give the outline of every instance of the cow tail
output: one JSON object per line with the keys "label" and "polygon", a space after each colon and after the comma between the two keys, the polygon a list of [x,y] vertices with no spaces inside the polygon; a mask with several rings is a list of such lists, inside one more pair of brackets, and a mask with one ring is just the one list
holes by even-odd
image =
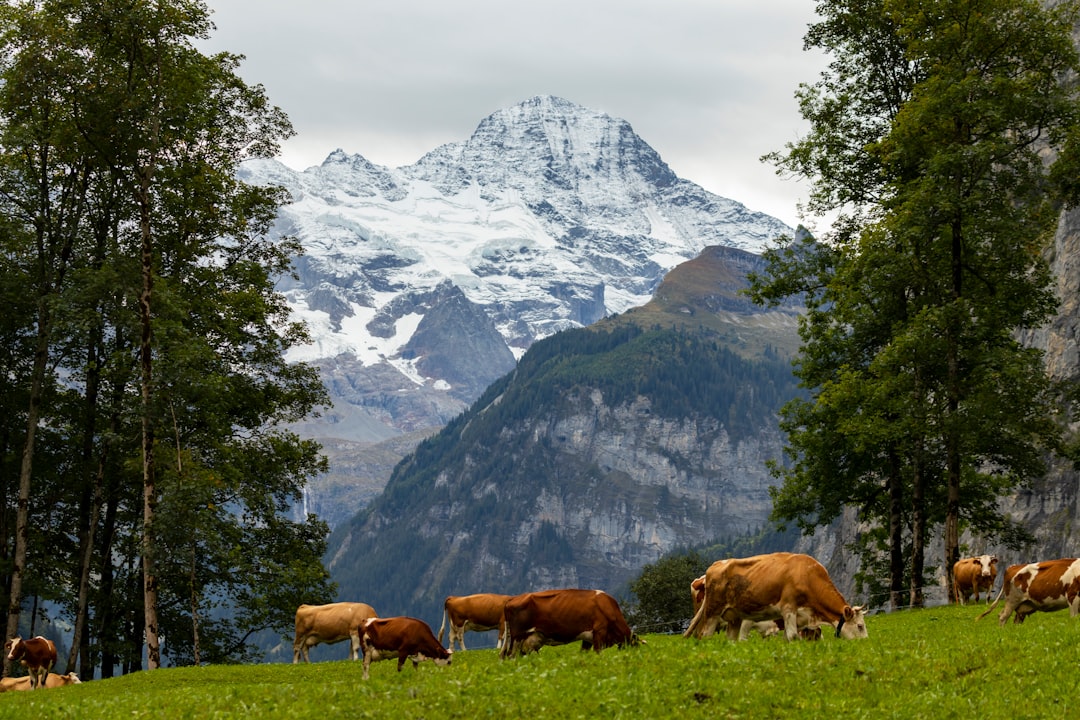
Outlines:
{"label": "cow tail", "polygon": [[444,604],[444,610],[440,627],[438,635],[438,641],[442,646],[447,617],[447,610]]}
{"label": "cow tail", "polygon": [[1005,591],[1006,587],[1006,583],[1003,583],[1001,588],[997,596],[994,600],[993,603],[988,606],[987,609],[976,618],[976,621],[980,620],[987,615],[995,608]]}

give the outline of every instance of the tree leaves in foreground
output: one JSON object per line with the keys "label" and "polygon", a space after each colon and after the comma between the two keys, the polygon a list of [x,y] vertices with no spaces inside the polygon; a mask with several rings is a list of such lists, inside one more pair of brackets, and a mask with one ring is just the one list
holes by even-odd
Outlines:
{"label": "tree leaves in foreground", "polygon": [[159,650],[170,663],[224,662],[251,657],[250,636],[266,628],[287,630],[297,603],[329,599],[328,576],[320,561],[328,529],[316,520],[288,520],[307,478],[325,467],[317,445],[284,429],[326,401],[315,369],[283,361],[285,350],[306,337],[273,287],[300,249],[292,240],[270,241],[265,234],[284,198],[277,189],[250,187],[236,179],[236,165],[246,157],[272,155],[292,127],[259,86],[248,86],[237,74],[240,57],[226,53],[205,56],[194,45],[212,29],[205,3],[193,0],[72,2],[72,0],[9,3],[0,8],[0,259],[0,297],[12,299],[0,327],[5,342],[0,375],[6,412],[0,420],[4,503],[0,534],[10,633],[38,621],[24,610],[50,600],[76,628],[69,666],[87,676],[158,666]]}
{"label": "tree leaves in foreground", "polygon": [[796,240],[770,251],[771,270],[755,280],[757,299],[769,303],[795,292],[807,292],[809,310],[800,327],[802,347],[796,372],[811,397],[792,401],[783,412],[783,426],[789,435],[790,465],[774,469],[783,482],[774,495],[774,517],[808,529],[831,522],[848,504],[858,508],[861,519],[887,532],[887,542],[866,544],[874,563],[878,546],[887,553],[893,606],[908,582],[912,604],[921,604],[925,546],[930,528],[943,527],[947,574],[960,553],[960,529],[1014,542],[1023,539],[995,501],[1041,474],[1043,452],[1056,449],[1060,438],[1059,410],[1038,352],[1019,344],[1016,331],[1039,327],[1057,308],[1044,251],[1050,244],[1060,210],[1076,201],[1076,142],[1080,110],[1072,80],[1080,68],[1071,35],[1078,16],[1077,2],[1045,4],[1030,0],[879,0],[821,3],[805,44],[833,58],[821,81],[798,91],[802,114],[812,124],[808,136],[770,157],[781,170],[813,181],[810,210],[837,214],[832,230],[819,241]]}

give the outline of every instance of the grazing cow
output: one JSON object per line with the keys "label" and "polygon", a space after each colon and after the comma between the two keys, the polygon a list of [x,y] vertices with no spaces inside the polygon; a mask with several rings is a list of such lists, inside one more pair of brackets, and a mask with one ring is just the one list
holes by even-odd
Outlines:
{"label": "grazing cow", "polygon": [[464,633],[471,630],[481,632],[498,629],[497,648],[501,648],[503,643],[503,608],[511,596],[507,595],[483,593],[464,596],[448,596],[444,603],[444,613],[437,640],[442,643],[448,619],[450,628],[448,648],[453,650],[455,641],[459,644],[461,650],[465,650]]}
{"label": "grazing cow", "polygon": [[374,609],[366,603],[352,602],[340,602],[324,605],[302,605],[297,609],[295,619],[294,658],[293,663],[297,663],[302,655],[305,662],[310,662],[309,653],[310,648],[320,643],[334,644],[346,639],[350,639],[350,659],[357,660],[360,647],[358,627],[365,619],[378,617]]}
{"label": "grazing cow", "polygon": [[1004,575],[1002,587],[994,601],[977,619],[980,619],[991,612],[1004,595],[1005,604],[999,616],[999,625],[1004,625],[1015,610],[1014,624],[1021,624],[1028,615],[1037,611],[1046,612],[1069,608],[1071,618],[1080,614],[1080,559],[1066,558],[1035,563],[1014,565],[1007,568]]}
{"label": "grazing cow", "polygon": [[[764,638],[768,638],[778,634],[784,630],[784,623],[783,619],[756,622],[749,620],[743,620],[739,632],[739,639],[746,639],[750,633],[756,632]],[[694,614],[696,615],[704,601],[706,576],[702,575],[691,582],[691,592]],[[820,640],[822,635],[819,627],[799,626],[799,637],[810,640]]]}
{"label": "grazing cow", "polygon": [[430,626],[418,619],[407,617],[393,617],[391,618],[371,618],[364,621],[360,629],[361,645],[363,649],[363,679],[368,679],[370,662],[397,657],[398,661],[397,670],[401,671],[407,658],[411,658],[415,670],[421,660],[430,659],[438,666],[451,665],[452,651],[445,649],[432,632]]}
{"label": "grazing cow", "polygon": [[544,645],[558,645],[582,640],[582,650],[593,649],[597,652],[612,645],[622,646],[640,642],[627,623],[616,600],[602,590],[564,589],[527,593],[516,596],[507,601],[504,609],[505,637],[500,657],[505,658],[517,653],[524,654],[539,649]]}
{"label": "grazing cow", "polygon": [[732,640],[745,638],[746,622],[783,621],[785,637],[791,641],[799,636],[802,628],[810,628],[806,635],[814,635],[814,629],[825,623],[836,627],[836,637],[858,638],[867,637],[863,608],[850,606],[835,587],[826,570],[818,561],[807,555],[788,553],[775,553],[740,559],[729,559],[716,562],[706,572],[705,598],[683,636],[699,638],[713,634],[721,623],[725,624],[727,637]]}
{"label": "grazing cow", "polygon": [[[26,676],[15,678],[6,678],[0,679],[0,692],[13,691],[27,691],[32,689],[30,676]],[[45,679],[45,688],[48,689],[79,683],[81,682],[75,673],[68,673],[64,675],[49,672]]]}
{"label": "grazing cow", "polygon": [[968,597],[974,593],[974,599],[978,603],[981,589],[986,591],[986,602],[990,603],[993,586],[998,572],[997,567],[998,558],[993,555],[981,555],[981,556],[962,559],[954,564],[953,575],[954,601],[959,604],[965,604]]}
{"label": "grazing cow", "polygon": [[7,641],[5,648],[7,661],[18,661],[28,669],[32,690],[41,687],[57,659],[57,652],[53,642],[44,637],[39,636],[23,640],[19,635]]}

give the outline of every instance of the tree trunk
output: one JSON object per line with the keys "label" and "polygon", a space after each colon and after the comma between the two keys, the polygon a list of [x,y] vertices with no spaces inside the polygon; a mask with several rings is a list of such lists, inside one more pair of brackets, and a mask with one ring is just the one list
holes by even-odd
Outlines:
{"label": "tree trunk", "polygon": [[[39,421],[49,352],[49,338],[51,319],[44,294],[38,301],[38,329],[27,414],[27,430],[22,452],[16,514],[15,541],[12,559],[6,637],[13,637],[19,633],[19,621],[21,613],[23,586],[29,539],[29,505],[32,483],[32,471],[36,433]],[[3,677],[8,676],[8,665],[5,661],[3,669]]]}
{"label": "tree trunk", "polygon": [[903,554],[903,508],[904,490],[899,458],[894,445],[889,449],[889,493],[890,497],[889,516],[890,578],[890,605],[893,610],[899,609],[902,605],[905,566]]}
{"label": "tree trunk", "polygon": [[923,582],[926,533],[925,484],[922,439],[916,442],[912,487],[912,537],[911,570],[909,604],[913,607],[925,607],[925,597]]}
{"label": "tree trunk", "polygon": [[87,415],[84,431],[81,466],[88,477],[80,504],[80,564],[75,619],[71,647],[65,667],[67,672],[73,671],[76,665],[87,617],[89,600],[89,583],[95,533],[100,513],[102,487],[105,470],[104,448],[95,470],[91,471],[95,443],[101,373],[98,351],[103,333],[101,325],[97,324],[91,334],[87,351],[87,375],[85,395],[85,403]]}
{"label": "tree trunk", "polygon": [[140,174],[139,204],[140,212],[142,287],[139,299],[141,326],[140,353],[142,417],[143,504],[142,563],[143,572],[144,626],[148,670],[160,668],[160,649],[158,633],[158,581],[155,570],[154,555],[156,548],[154,529],[157,500],[156,481],[154,467],[154,428],[152,418],[152,385],[151,301],[153,282],[153,260],[151,236],[150,178],[152,171],[146,167]]}
{"label": "tree trunk", "polygon": [[961,391],[960,366],[960,300],[962,296],[962,222],[957,218],[951,225],[951,237],[952,307],[947,319],[946,337],[947,347],[947,415],[945,427],[947,496],[944,535],[944,557],[947,589],[951,598],[954,594],[953,566],[959,559],[959,531],[961,460],[960,436],[955,424],[959,421],[959,410]]}

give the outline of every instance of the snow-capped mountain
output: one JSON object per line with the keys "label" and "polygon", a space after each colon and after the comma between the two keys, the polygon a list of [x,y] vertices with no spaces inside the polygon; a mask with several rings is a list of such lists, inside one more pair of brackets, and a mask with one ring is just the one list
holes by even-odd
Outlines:
{"label": "snow-capped mountain", "polygon": [[293,201],[282,209],[274,231],[298,237],[307,253],[296,261],[298,280],[284,279],[280,285],[296,315],[309,323],[314,341],[292,351],[291,358],[321,365],[336,406],[312,431],[319,436],[369,441],[442,424],[470,403],[489,383],[509,370],[533,341],[566,328],[580,326],[645,303],[667,271],[715,244],[755,251],[792,230],[778,220],[711,193],[673,173],[654,150],[634,133],[629,123],[555,97],[535,97],[486,117],[467,141],[437,147],[412,166],[389,169],[337,149],[319,166],[296,172],[275,161],[248,161],[240,171],[247,182],[280,184],[290,190]]}

